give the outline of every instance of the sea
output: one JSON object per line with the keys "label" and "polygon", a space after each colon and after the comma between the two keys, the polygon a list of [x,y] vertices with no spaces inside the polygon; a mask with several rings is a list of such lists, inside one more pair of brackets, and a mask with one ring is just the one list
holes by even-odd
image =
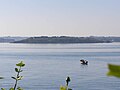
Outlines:
{"label": "sea", "polygon": [[[22,67],[23,72],[19,74],[24,77],[23,78],[22,80],[18,81],[18,86],[24,89],[25,90],[60,90],[60,85],[64,86],[66,83],[66,77],[70,76],[69,88],[72,88],[72,90],[120,90],[120,78],[112,77],[107,76],[108,68],[108,64],[115,64],[120,65],[120,43],[94,43],[74,44],[34,44],[4,43],[0,43],[0,77],[2,77],[5,79],[0,79],[0,88],[5,88],[9,90],[9,88],[13,87],[15,83],[15,80],[10,77],[15,77],[17,73],[15,72],[16,64],[22,61],[25,63],[25,67]],[[82,59],[86,60],[88,61],[88,65],[81,65],[80,60]]]}

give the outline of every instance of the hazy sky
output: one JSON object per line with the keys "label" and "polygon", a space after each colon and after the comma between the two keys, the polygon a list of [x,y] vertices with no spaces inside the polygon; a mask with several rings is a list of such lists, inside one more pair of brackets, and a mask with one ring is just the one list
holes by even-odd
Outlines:
{"label": "hazy sky", "polygon": [[53,35],[63,35],[82,36],[89,36],[94,35],[98,36],[102,35],[113,36],[120,36],[120,0],[0,0],[0,36],[30,36]]}

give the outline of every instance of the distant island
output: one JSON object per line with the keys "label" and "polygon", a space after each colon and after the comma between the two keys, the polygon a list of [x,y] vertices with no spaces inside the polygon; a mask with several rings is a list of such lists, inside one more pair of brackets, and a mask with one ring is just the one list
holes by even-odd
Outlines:
{"label": "distant island", "polygon": [[8,43],[18,41],[29,38],[30,37],[16,37],[7,36],[3,37],[0,37],[0,43]]}
{"label": "distant island", "polygon": [[43,36],[39,37],[32,37],[22,40],[13,42],[16,43],[67,43],[65,44],[70,43],[107,43],[111,41],[106,40],[100,40],[93,37],[76,37],[62,36],[56,36],[50,37],[46,36]]}
{"label": "distant island", "polygon": [[64,43],[62,44],[67,43],[65,44],[70,43],[107,43],[116,42],[120,42],[120,37],[105,37],[103,36],[99,37],[95,36],[83,37],[77,37],[63,36],[50,36],[52,37],[46,36],[32,37],[12,37],[8,36],[6,37],[0,37],[0,42],[3,43],[38,43],[42,44],[43,42],[43,44],[47,43],[45,44],[50,43],[54,43],[52,44],[56,43],[54,44],[59,43]]}

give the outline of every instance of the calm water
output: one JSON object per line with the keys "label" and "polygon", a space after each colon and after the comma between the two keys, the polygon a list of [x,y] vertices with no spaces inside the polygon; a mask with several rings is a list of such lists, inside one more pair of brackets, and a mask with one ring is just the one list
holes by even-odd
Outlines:
{"label": "calm water", "polygon": [[[16,67],[15,64],[22,60],[26,63],[26,65],[23,69],[23,73],[21,73],[24,77],[22,81],[19,82],[19,86],[23,87],[24,89],[25,90],[59,90],[60,85],[64,85],[65,83],[65,79],[68,75],[69,76],[71,77],[71,81],[69,85],[73,90],[120,90],[120,79],[113,77],[107,77],[106,74],[108,70],[107,68],[107,64],[110,63],[116,64],[120,64],[120,43],[111,43],[91,44],[17,44],[1,43],[0,46],[0,76],[2,76],[5,78],[2,80],[0,80],[0,87],[4,87],[6,88],[10,87],[14,84],[14,80],[11,79],[11,76],[15,76],[14,69]],[[81,65],[79,61],[81,59],[85,59],[89,61],[89,65],[85,66]]]}

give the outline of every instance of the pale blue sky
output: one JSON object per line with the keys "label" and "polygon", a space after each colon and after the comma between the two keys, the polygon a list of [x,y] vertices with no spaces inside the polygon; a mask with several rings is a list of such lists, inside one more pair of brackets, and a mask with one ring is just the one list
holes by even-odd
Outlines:
{"label": "pale blue sky", "polygon": [[37,36],[46,35],[50,36],[55,35],[60,35],[79,36],[89,36],[93,35],[100,36],[120,36],[120,0],[0,0],[0,36]]}

